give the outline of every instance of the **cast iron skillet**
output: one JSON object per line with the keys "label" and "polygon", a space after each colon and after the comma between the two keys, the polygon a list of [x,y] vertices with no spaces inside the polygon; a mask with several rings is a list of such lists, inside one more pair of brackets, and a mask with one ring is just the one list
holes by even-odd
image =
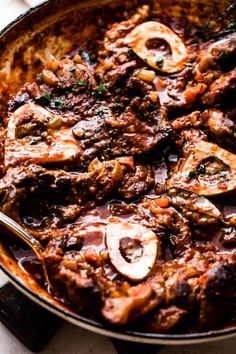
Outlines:
{"label": "cast iron skillet", "polygon": [[[0,34],[0,86],[8,82],[17,89],[22,82],[31,78],[32,73],[40,69],[49,51],[58,56],[62,55],[70,50],[83,29],[83,21],[90,17],[89,13],[95,10],[95,14],[103,8],[107,9],[113,7],[113,11],[120,4],[120,0],[102,0],[98,1],[90,0],[50,0],[44,2],[28,11],[6,27]],[[119,339],[148,344],[191,344],[216,340],[236,336],[236,327],[232,326],[225,329],[191,334],[156,334],[116,328],[108,324],[99,323],[76,314],[56,300],[44,289],[40,287],[33,277],[21,269],[12,257],[4,243],[0,237],[0,267],[14,285],[32,300],[62,318],[78,326],[97,333]],[[223,11],[230,2],[226,0],[189,0],[187,5],[191,6],[200,2],[207,8],[212,9],[216,3],[221,6]],[[165,0],[165,6],[169,6],[176,0]],[[136,0],[124,0],[123,2],[134,4]],[[136,1],[140,3],[149,3],[147,1]]]}

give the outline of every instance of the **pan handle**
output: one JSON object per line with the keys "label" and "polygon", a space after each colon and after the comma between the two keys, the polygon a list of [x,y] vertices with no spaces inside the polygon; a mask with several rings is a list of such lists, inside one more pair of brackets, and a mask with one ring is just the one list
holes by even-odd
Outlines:
{"label": "pan handle", "polygon": [[33,302],[20,292],[11,284],[8,283],[0,288],[0,321],[31,351],[36,353],[42,350],[48,343],[63,323],[61,319],[52,314]]}

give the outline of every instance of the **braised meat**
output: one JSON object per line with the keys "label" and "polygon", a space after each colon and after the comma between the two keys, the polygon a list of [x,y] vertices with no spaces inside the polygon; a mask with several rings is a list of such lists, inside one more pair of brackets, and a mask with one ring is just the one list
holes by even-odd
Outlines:
{"label": "braised meat", "polygon": [[[74,220],[84,211],[94,206],[95,201],[101,201],[123,180],[123,169],[117,160],[112,160],[104,163],[97,162],[90,167],[90,172],[73,174],[58,170],[47,170],[42,167],[35,165],[31,165],[28,167],[18,167],[10,169],[1,181],[0,191],[1,197],[1,210],[6,214],[15,219],[19,219],[19,208],[22,206],[27,209],[29,205],[37,200],[36,208],[42,203],[41,207],[47,214],[47,218],[50,219],[55,215],[57,222],[63,223]],[[33,210],[37,214],[40,210]]]}
{"label": "braised meat", "polygon": [[[155,148],[170,135],[171,128],[164,111],[160,106],[158,98],[148,85],[139,89],[137,81],[132,82],[131,78],[126,92],[120,92],[119,100],[130,98],[124,105],[114,104],[117,99],[116,93],[108,93],[109,83],[102,83],[98,85],[88,68],[78,55],[73,59],[63,59],[57,62],[53,70],[44,69],[37,83],[26,84],[9,104],[10,114],[8,126],[9,126],[6,143],[5,163],[6,167],[15,165],[22,162],[38,163],[43,164],[47,163],[72,162],[78,167],[86,167],[96,157],[107,160],[113,157],[130,154],[135,155],[142,155]],[[15,110],[22,98],[23,92],[27,92],[26,104]],[[48,68],[53,65],[49,60]],[[126,84],[123,80],[122,85]]]}
{"label": "braised meat", "polygon": [[[235,323],[236,275],[236,109],[235,105],[236,81],[236,34],[233,19],[233,5],[217,18],[211,12],[211,20],[206,24],[208,6],[184,9],[182,3],[168,7],[152,2],[135,1],[119,5],[117,12],[96,14],[96,21],[89,25],[96,36],[87,39],[62,58],[49,57],[46,67],[37,74],[35,80],[25,84],[12,94],[0,127],[0,210],[18,222],[40,241],[45,249],[43,254],[53,288],[52,293],[79,314],[118,326],[156,333],[175,333],[211,330]],[[16,245],[11,249],[14,256],[20,246]],[[34,263],[29,259],[28,272]]]}

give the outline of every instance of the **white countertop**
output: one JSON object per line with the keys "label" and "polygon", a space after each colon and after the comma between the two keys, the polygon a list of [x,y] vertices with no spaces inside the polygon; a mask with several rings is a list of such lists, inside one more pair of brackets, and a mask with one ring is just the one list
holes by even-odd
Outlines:
{"label": "white countertop", "polygon": [[[116,354],[112,344],[108,338],[88,332],[70,324],[65,324],[58,332],[45,349],[40,353],[45,354]],[[225,354],[236,354],[236,338],[208,344],[185,346],[164,347],[158,352],[161,354]],[[36,4],[39,0],[0,0],[1,17],[0,18],[0,28],[4,27],[8,23],[28,8],[27,4],[32,5]],[[30,354],[31,352],[24,347],[0,322],[0,354]],[[4,275],[0,271],[0,285],[7,281]]]}

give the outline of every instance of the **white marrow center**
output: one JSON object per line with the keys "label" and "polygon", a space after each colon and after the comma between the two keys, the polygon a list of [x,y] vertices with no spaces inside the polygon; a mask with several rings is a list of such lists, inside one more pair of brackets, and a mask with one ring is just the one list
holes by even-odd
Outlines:
{"label": "white marrow center", "polygon": [[[145,278],[149,273],[153,267],[155,263],[156,259],[160,254],[160,243],[155,233],[149,229],[141,225],[132,223],[122,222],[117,223],[111,223],[107,225],[106,236],[106,242],[111,262],[118,272],[128,279],[135,281],[139,281]],[[128,262],[122,253],[121,248],[121,241],[126,238],[131,239],[142,247],[142,254],[138,259],[133,262]]]}

